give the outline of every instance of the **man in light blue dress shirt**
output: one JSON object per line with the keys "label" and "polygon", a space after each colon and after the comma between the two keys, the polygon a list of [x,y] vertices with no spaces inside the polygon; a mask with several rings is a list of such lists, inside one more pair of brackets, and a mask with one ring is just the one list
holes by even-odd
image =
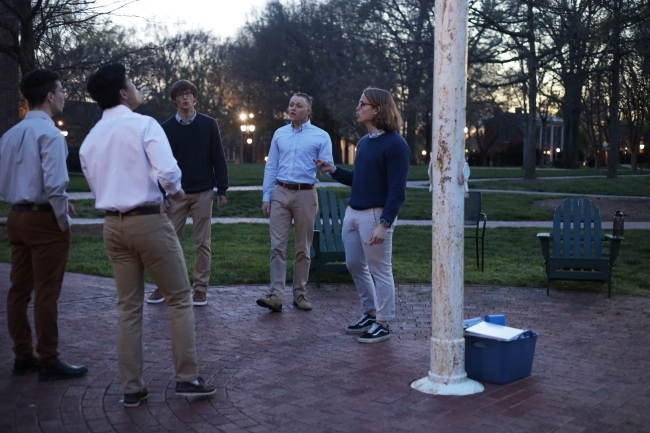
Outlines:
{"label": "man in light blue dress shirt", "polygon": [[291,123],[276,130],[272,140],[264,175],[262,212],[266,218],[270,218],[270,235],[271,241],[270,264],[270,292],[257,300],[257,305],[278,312],[282,312],[282,297],[284,293],[286,281],[286,254],[292,219],[295,227],[295,245],[296,255],[294,263],[293,294],[293,305],[299,309],[308,311],[313,308],[306,296],[306,286],[309,274],[310,262],[310,248],[313,237],[314,220],[318,211],[317,193],[314,186],[317,181],[315,159],[321,159],[333,162],[331,141],[328,133],[310,123],[312,98],[304,93],[295,93],[290,100],[288,112]]}
{"label": "man in light blue dress shirt", "polygon": [[[53,71],[38,69],[24,75],[19,86],[30,108],[22,121],[6,132],[0,141],[0,194],[11,206],[7,222],[9,242],[11,249],[11,286],[8,293],[6,308],[9,333],[14,343],[13,347],[15,358],[12,375],[25,375],[37,370],[39,382],[83,377],[89,370],[84,366],[69,365],[59,359],[58,303],[71,241],[70,215],[74,216],[74,207],[69,203],[66,191],[69,181],[66,160],[68,152],[66,140],[51,118],[62,113],[65,103],[66,91],[62,86],[59,75]],[[37,359],[34,355],[32,332],[28,316],[28,307],[33,296]]]}

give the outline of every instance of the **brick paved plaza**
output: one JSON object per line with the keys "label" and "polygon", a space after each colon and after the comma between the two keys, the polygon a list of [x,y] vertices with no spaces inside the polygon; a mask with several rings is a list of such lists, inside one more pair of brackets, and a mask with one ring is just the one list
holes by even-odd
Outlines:
{"label": "brick paved plaza", "polygon": [[399,285],[397,318],[392,324],[392,339],[375,345],[362,345],[342,330],[359,316],[357,292],[351,286],[326,286],[309,294],[315,308],[311,313],[293,309],[287,296],[283,314],[268,312],[254,305],[265,286],[211,287],[208,306],[195,308],[200,375],[218,387],[215,398],[192,400],[175,396],[167,314],[165,305],[144,305],[145,380],[151,397],[138,408],[124,409],[118,380],[115,343],[116,298],[113,279],[67,273],[60,302],[60,351],[64,361],[86,364],[90,373],[81,379],[44,383],[36,382],[37,375],[11,377],[13,356],[6,328],[6,295],[9,285],[9,264],[0,264],[0,433],[8,432],[397,432],[650,432],[650,299],[626,296],[552,291],[548,298],[545,289],[466,287],[465,318],[503,312],[510,326],[531,329],[539,333],[531,377],[505,385],[486,384],[484,393],[463,397],[430,396],[411,389],[409,383],[426,375],[429,368],[430,286]]}

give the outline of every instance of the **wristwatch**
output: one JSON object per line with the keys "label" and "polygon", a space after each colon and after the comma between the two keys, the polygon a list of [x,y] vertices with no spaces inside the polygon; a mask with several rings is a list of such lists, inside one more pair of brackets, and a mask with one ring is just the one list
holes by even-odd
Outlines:
{"label": "wristwatch", "polygon": [[386,228],[390,228],[392,224],[391,222],[383,218],[380,219],[380,224]]}

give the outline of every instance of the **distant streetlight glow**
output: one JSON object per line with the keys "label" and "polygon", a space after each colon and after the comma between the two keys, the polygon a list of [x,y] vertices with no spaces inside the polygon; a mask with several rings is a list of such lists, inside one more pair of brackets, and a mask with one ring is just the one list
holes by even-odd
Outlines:
{"label": "distant streetlight glow", "polygon": [[[250,145],[254,142],[253,138],[246,138],[247,133],[254,133],[256,126],[249,123],[254,117],[254,113],[250,113],[242,112],[239,116],[241,122],[240,129],[242,133],[242,140],[240,150],[240,163],[244,163],[244,145],[246,144]],[[256,159],[254,154],[256,149],[253,149],[253,160]]]}

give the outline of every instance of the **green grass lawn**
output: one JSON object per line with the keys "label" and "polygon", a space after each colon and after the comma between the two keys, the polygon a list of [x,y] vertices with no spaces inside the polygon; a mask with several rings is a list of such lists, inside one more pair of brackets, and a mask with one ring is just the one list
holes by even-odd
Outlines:
{"label": "green grass lawn", "polygon": [[[265,164],[228,164],[229,186],[242,186],[261,185],[263,181],[264,170]],[[519,167],[471,167],[471,179],[523,179],[523,169]],[[599,176],[606,179],[607,172],[606,168],[596,170],[589,168],[583,168],[575,170],[548,168],[538,169],[535,172],[538,178],[548,178],[568,176]],[[428,180],[428,165],[414,165],[409,167],[409,181]],[[89,188],[84,176],[71,176],[68,191],[73,192],[88,192]],[[632,172],[627,167],[619,167],[618,174],[622,177],[635,174],[646,174],[642,171]],[[319,176],[319,180],[323,182],[335,182],[333,179]],[[341,167],[351,169],[351,165],[341,165]]]}
{"label": "green grass lawn", "polygon": [[[539,177],[603,175],[597,178],[549,179],[527,182],[521,180],[521,168],[472,168],[472,178],[510,178],[510,180],[470,183],[471,188],[489,190],[483,193],[483,210],[491,221],[551,221],[552,211],[535,207],[535,202],[554,196],[493,192],[488,189],[509,190],[633,196],[650,196],[650,178],[621,176],[612,180],[605,178],[606,172],[586,169],[568,170],[545,169],[537,171]],[[486,230],[485,273],[476,269],[475,255],[470,246],[466,246],[465,281],[469,284],[538,287],[546,285],[541,252],[535,235],[540,229],[499,228]],[[267,284],[268,278],[269,235],[267,225],[213,225],[213,269],[211,283],[217,285],[246,284]],[[431,278],[431,227],[398,226],[394,243],[394,268],[396,283],[428,283]],[[625,237],[614,273],[613,292],[640,295],[650,295],[650,268],[646,265],[650,259],[650,230],[626,230]],[[73,243],[67,267],[69,271],[99,275],[112,276],[112,271],[102,245],[101,237],[85,236],[73,236]],[[222,210],[215,204],[213,213],[215,217],[261,218],[261,191],[230,191],[228,206]],[[406,201],[399,214],[400,219],[430,220],[432,195],[425,189],[407,189]],[[231,185],[260,185],[264,167],[259,163],[230,166]],[[76,200],[74,204],[79,218],[102,218],[102,213],[94,210],[94,200]],[[606,284],[588,283],[560,282],[552,282],[553,287],[564,287],[568,289],[606,291]],[[190,227],[187,227],[182,243],[189,269],[193,267],[194,249]],[[348,274],[325,273],[322,281],[331,282],[352,283]],[[426,166],[413,166],[409,176],[414,180],[426,180]],[[70,191],[82,191],[88,188],[84,177],[72,177]],[[7,263],[10,259],[8,240],[0,240],[0,260]],[[330,188],[344,201],[349,197],[350,188]],[[6,217],[10,205],[0,200],[0,217]],[[291,239],[289,257],[293,255]],[[289,280],[292,272],[289,268]]]}
{"label": "green grass lawn", "polygon": [[[536,235],[540,230],[527,228],[500,228],[487,230],[485,244],[485,271],[481,272],[476,265],[476,256],[470,239],[465,244],[465,282],[469,284],[498,286],[545,287],[545,278],[542,255]],[[211,285],[267,284],[269,280],[269,267],[268,263],[270,246],[268,226],[260,224],[213,225],[212,246],[213,255]],[[431,283],[431,227],[397,226],[394,239],[393,264],[396,283]],[[650,230],[626,230],[625,237],[613,276],[613,294],[650,295],[650,267],[646,266],[650,258]],[[67,271],[112,277],[112,269],[104,250],[101,236],[74,236],[67,267]],[[593,291],[606,294],[606,283],[554,281],[552,287],[570,290]],[[194,248],[191,227],[187,227],[181,242],[184,250],[190,276],[194,261]],[[347,273],[326,273],[322,277],[324,283],[353,283]],[[10,259],[7,241],[2,241],[3,245],[0,249],[0,261],[7,263]],[[288,280],[292,279],[293,237],[289,240]]]}
{"label": "green grass lawn", "polygon": [[[546,221],[552,219],[552,212],[535,206],[535,202],[551,198],[561,200],[558,196],[546,195],[532,195],[486,191],[482,194],[483,204],[483,212],[487,214],[489,221]],[[262,218],[261,209],[262,191],[229,191],[228,196],[228,204],[225,209],[221,209],[215,200],[213,207],[213,216],[223,218]],[[427,220],[431,219],[432,203],[432,196],[427,189],[415,189],[409,188],[406,192],[406,200],[399,213],[399,218],[405,220]],[[78,218],[103,218],[103,212],[95,210],[93,198],[73,201]],[[346,187],[326,188],[334,193],[346,203],[350,194],[350,188]],[[590,191],[598,191],[599,179],[585,179],[586,183],[585,187]],[[0,201],[0,217],[7,217],[10,207],[8,203]],[[620,179],[616,181],[629,184],[631,180],[638,181],[640,179]]]}
{"label": "green grass lawn", "polygon": [[579,195],[583,194],[629,196],[641,196],[646,197],[650,196],[650,176],[622,176],[616,179],[598,178],[547,179],[531,181],[513,180],[479,181],[474,181],[469,183],[470,189],[505,190],[518,191],[557,192]]}

